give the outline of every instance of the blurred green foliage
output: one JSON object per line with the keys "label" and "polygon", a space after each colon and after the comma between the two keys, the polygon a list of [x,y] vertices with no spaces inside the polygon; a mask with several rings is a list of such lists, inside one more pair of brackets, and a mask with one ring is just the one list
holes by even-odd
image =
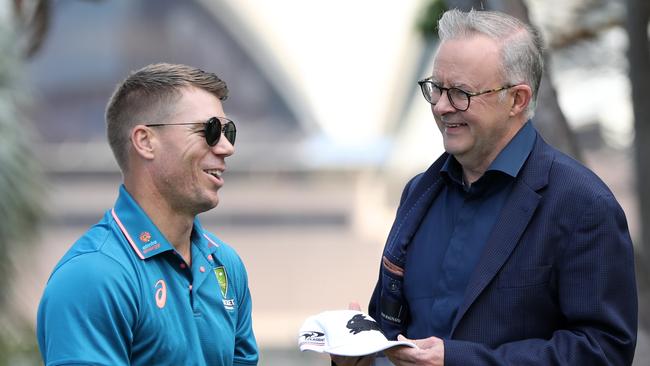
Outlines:
{"label": "blurred green foliage", "polygon": [[0,219],[0,252],[5,258],[0,263],[0,365],[32,365],[39,364],[38,354],[33,326],[15,311],[16,306],[8,301],[12,291],[11,287],[14,269],[12,259],[15,254],[29,250],[29,244],[33,241],[43,215],[44,183],[44,176],[41,166],[32,149],[35,142],[31,125],[21,113],[21,105],[26,105],[28,99],[21,87],[21,56],[16,35],[8,23],[0,24],[0,93]]}
{"label": "blurred green foliage", "polygon": [[444,12],[448,9],[447,6],[443,0],[430,0],[425,6],[421,14],[422,14],[417,20],[416,26],[420,34],[422,34],[426,39],[438,38],[438,34],[437,23]]}
{"label": "blurred green foliage", "polygon": [[12,324],[3,321],[0,325],[2,329],[0,332],[0,366],[21,366],[42,365],[34,333],[34,329],[24,321]]}

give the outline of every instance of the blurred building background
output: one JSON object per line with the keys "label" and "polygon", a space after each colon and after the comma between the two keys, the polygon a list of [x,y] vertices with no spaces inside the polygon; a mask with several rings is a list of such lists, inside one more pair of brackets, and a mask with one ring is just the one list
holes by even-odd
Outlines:
{"label": "blurred building background", "polygon": [[[248,268],[254,304],[254,326],[262,354],[261,365],[328,365],[325,358],[297,352],[297,331],[305,317],[326,310],[345,308],[350,300],[366,304],[374,285],[382,249],[403,186],[412,175],[425,169],[443,149],[427,103],[421,97],[416,80],[429,74],[435,44],[423,38],[415,26],[426,0],[385,1],[211,0],[107,0],[99,1],[63,0],[50,2],[49,29],[41,49],[22,66],[21,80],[29,99],[24,108],[35,132],[34,151],[44,167],[47,216],[28,248],[11,255],[16,269],[9,296],[14,311],[33,324],[39,299],[52,268],[70,245],[113,204],[121,177],[105,139],[104,107],[115,86],[128,72],[154,62],[184,63],[217,73],[229,84],[230,96],[223,108],[238,125],[237,153],[229,159],[220,206],[202,216],[204,225],[238,250]],[[625,54],[627,36],[620,24],[611,23],[589,38],[554,46],[550,65],[559,103],[578,139],[586,164],[600,175],[613,190],[627,214],[633,238],[638,235],[638,212],[632,164],[633,121]],[[528,1],[531,19],[543,29],[548,39],[562,40],[563,31],[579,22],[604,25],[613,17],[623,17],[624,5],[621,1]],[[641,334],[635,365],[650,365],[647,337]]]}

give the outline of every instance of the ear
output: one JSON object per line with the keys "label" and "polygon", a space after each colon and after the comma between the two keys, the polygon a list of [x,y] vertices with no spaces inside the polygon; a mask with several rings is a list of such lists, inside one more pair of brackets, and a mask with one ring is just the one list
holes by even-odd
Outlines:
{"label": "ear", "polygon": [[532,90],[529,85],[523,84],[512,86],[511,90],[514,92],[513,97],[513,104],[510,111],[510,116],[515,116],[519,114],[524,111],[528,106],[531,101],[532,97]]}
{"label": "ear", "polygon": [[130,138],[131,144],[134,151],[137,155],[145,159],[150,160],[154,158],[154,145],[156,137],[152,129],[143,125],[136,125],[131,131]]}

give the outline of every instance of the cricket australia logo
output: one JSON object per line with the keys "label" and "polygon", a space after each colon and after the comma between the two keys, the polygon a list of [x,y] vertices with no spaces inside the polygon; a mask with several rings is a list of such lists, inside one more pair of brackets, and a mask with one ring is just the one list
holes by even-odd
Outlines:
{"label": "cricket australia logo", "polygon": [[355,335],[361,332],[366,331],[376,330],[381,332],[381,331],[378,325],[374,320],[370,319],[366,319],[364,315],[360,314],[356,314],[349,320],[346,327],[351,330],[349,332]]}
{"label": "cricket australia logo", "polygon": [[226,310],[234,310],[235,303],[233,298],[228,299],[228,278],[226,270],[224,266],[219,266],[221,267],[214,268],[214,272],[221,291],[223,304]]}

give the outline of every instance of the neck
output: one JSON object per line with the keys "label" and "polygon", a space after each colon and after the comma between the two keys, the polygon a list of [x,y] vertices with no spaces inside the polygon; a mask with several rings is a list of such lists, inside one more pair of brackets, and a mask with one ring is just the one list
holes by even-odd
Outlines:
{"label": "neck", "polygon": [[466,185],[469,186],[481,178],[492,162],[495,160],[502,148],[498,149],[495,149],[484,155],[475,157],[463,155],[461,156],[455,156],[456,160],[458,161],[462,168],[463,180]]}
{"label": "neck", "polygon": [[193,227],[194,217],[179,210],[175,210],[152,184],[147,184],[145,180],[129,179],[125,177],[124,183],[127,190],[168,241],[182,257],[188,265],[191,265],[191,242],[190,240]]}
{"label": "neck", "polygon": [[527,121],[523,120],[521,121],[509,121],[509,123],[514,123],[514,127],[505,132],[500,139],[492,143],[489,150],[482,150],[470,152],[471,155],[455,155],[455,157],[462,167],[464,181],[466,182],[468,186],[480,179],[499,154],[508,144],[523,126]]}

